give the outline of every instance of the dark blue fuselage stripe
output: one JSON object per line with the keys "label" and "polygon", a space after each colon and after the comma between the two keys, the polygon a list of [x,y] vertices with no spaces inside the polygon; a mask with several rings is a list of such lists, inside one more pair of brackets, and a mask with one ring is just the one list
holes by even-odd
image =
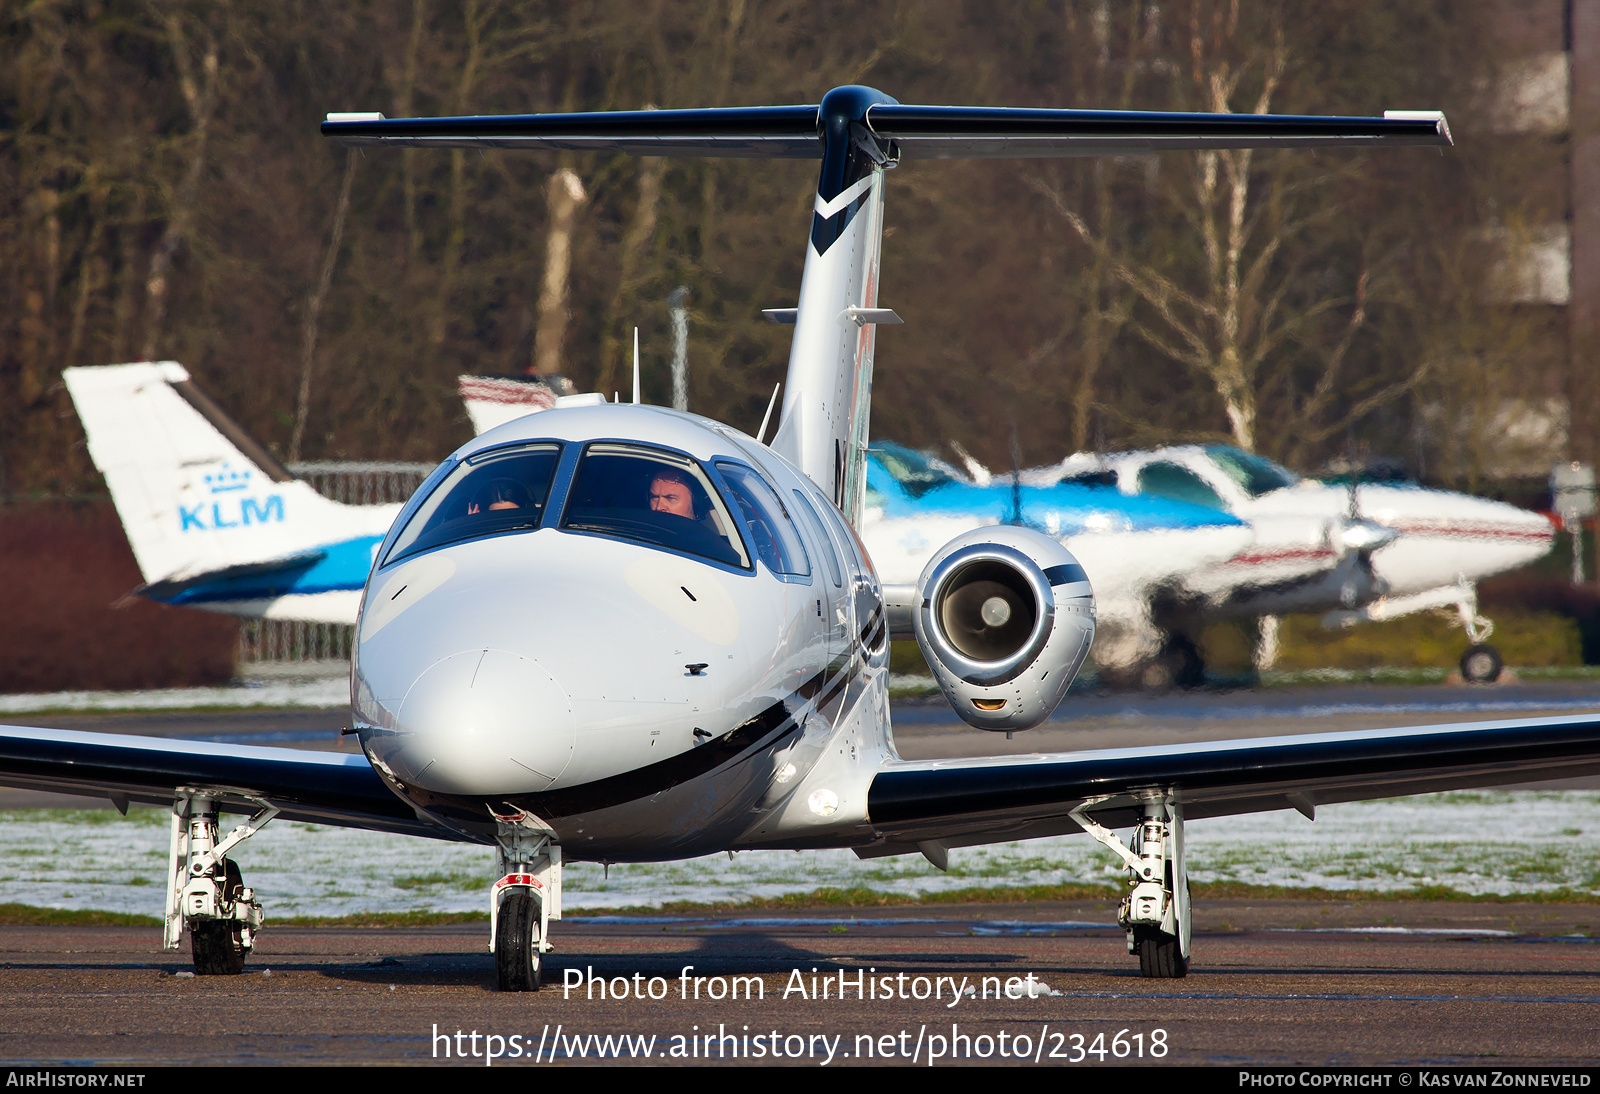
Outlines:
{"label": "dark blue fuselage stripe", "polygon": [[1051,586],[1059,586],[1087,580],[1087,576],[1081,565],[1073,563],[1050,567],[1044,570],[1044,574]]}
{"label": "dark blue fuselage stripe", "polygon": [[[772,747],[800,729],[800,717],[808,702],[819,712],[843,691],[861,663],[858,649],[854,649],[808,680],[786,698],[775,703],[725,735],[657,763],[581,785],[536,793],[494,796],[490,801],[511,803],[549,821],[626,804],[661,793],[728,764],[744,761],[758,751]],[[480,816],[474,803],[482,799],[424,793],[413,789],[408,792],[419,806],[432,812],[442,802],[455,815]]]}

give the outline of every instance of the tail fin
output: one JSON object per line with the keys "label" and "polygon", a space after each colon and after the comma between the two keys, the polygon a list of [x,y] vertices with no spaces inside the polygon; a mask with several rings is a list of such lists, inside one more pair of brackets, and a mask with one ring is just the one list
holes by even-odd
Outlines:
{"label": "tail fin", "polygon": [[903,105],[870,87],[846,86],[830,90],[818,105],[436,118],[386,119],[380,114],[330,114],[321,131],[349,146],[375,145],[617,151],[638,155],[821,157],[822,163],[780,425],[772,445],[830,493],[853,522],[861,511],[875,324],[899,320],[876,307],[884,172],[903,156],[939,158],[995,158],[1141,154],[1160,151],[1255,147],[1445,146],[1450,143],[1448,127],[1438,111],[1390,111],[1382,118],[1209,114]]}
{"label": "tail fin", "polygon": [[[561,377],[553,378],[560,382],[552,385],[539,378],[462,375],[458,377],[458,390],[477,435],[520,417],[555,407],[557,396],[570,393],[572,384]],[[561,388],[560,383],[565,384],[566,391]]]}
{"label": "tail fin", "polygon": [[[291,473],[196,386],[186,371],[174,361],[65,369],[63,375],[86,432],[92,459],[105,478],[151,596],[251,615],[266,612],[264,601],[281,586],[284,594],[313,592],[284,583],[240,582],[285,568],[299,575],[324,558],[340,557],[342,571],[361,570],[328,586],[326,572],[315,591],[360,589],[367,568],[343,557],[375,546],[398,510],[397,506],[346,506],[325,498]],[[209,580],[211,595],[197,595],[197,586]],[[247,599],[258,608],[238,606]]]}
{"label": "tail fin", "polygon": [[829,92],[819,109],[819,128],[824,138],[824,153],[808,243],[781,415],[771,447],[796,465],[831,496],[853,525],[858,521],[862,505],[876,324],[900,322],[892,311],[877,308],[884,200],[884,170],[894,164],[892,145],[877,141],[863,125],[868,107],[895,101],[868,88],[846,87]]}

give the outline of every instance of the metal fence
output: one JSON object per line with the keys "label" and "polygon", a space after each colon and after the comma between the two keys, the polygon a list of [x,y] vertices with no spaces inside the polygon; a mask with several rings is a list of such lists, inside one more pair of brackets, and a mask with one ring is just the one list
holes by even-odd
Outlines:
{"label": "metal fence", "polygon": [[[353,625],[345,624],[256,619],[241,620],[235,664],[240,675],[259,677],[340,676],[347,671],[353,643]],[[347,461],[307,461],[288,465],[290,471],[330,500],[353,505],[377,505],[401,503],[408,499],[435,466],[426,463]]]}
{"label": "metal fence", "polygon": [[338,502],[355,505],[375,505],[401,503],[408,499],[436,465],[424,463],[376,461],[305,461],[287,465],[290,472],[308,483],[322,495]]}
{"label": "metal fence", "polygon": [[238,638],[236,670],[240,675],[251,677],[311,677],[344,675],[348,670],[352,649],[354,626],[346,624],[260,619],[241,620]]}

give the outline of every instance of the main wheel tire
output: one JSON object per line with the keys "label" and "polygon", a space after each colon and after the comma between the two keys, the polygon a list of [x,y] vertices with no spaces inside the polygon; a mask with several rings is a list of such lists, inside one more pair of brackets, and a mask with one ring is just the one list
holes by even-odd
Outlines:
{"label": "main wheel tire", "polygon": [[[190,928],[192,962],[196,975],[238,975],[243,972],[247,950],[243,945],[242,928],[236,921],[210,920],[193,924]],[[242,872],[232,859],[224,859],[224,875],[223,896],[228,901],[236,900],[242,887]]]}
{"label": "main wheel tire", "polygon": [[1471,645],[1461,658],[1460,669],[1463,679],[1470,683],[1491,683],[1498,679],[1503,669],[1503,661],[1499,652],[1494,646],[1484,643]]}
{"label": "main wheel tire", "polygon": [[193,967],[196,975],[240,975],[244,970],[245,952],[237,926],[233,922],[212,920],[194,924],[190,929]]}
{"label": "main wheel tire", "polygon": [[526,889],[514,889],[502,901],[498,914],[495,955],[498,987],[503,992],[539,991],[541,985],[542,965],[539,907],[531,894]]}
{"label": "main wheel tire", "polygon": [[1189,963],[1187,958],[1182,955],[1178,938],[1154,928],[1135,926],[1134,931],[1134,940],[1142,975],[1148,978],[1183,978],[1187,975]]}

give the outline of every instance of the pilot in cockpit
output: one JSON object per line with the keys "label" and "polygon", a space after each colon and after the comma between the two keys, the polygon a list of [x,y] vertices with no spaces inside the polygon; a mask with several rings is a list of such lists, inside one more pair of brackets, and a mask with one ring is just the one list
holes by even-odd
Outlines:
{"label": "pilot in cockpit", "polygon": [[467,515],[475,515],[484,512],[524,509],[532,508],[532,501],[527,489],[523,484],[508,478],[495,478],[474,494],[467,507]]}
{"label": "pilot in cockpit", "polygon": [[650,482],[648,504],[653,512],[671,514],[695,521],[709,531],[725,540],[729,537],[716,510],[703,493],[703,489],[687,471],[678,468],[662,466],[656,469]]}
{"label": "pilot in cockpit", "polygon": [[655,512],[668,513],[691,519],[699,519],[693,483],[687,472],[672,467],[661,467],[656,472],[649,487],[649,508]]}

